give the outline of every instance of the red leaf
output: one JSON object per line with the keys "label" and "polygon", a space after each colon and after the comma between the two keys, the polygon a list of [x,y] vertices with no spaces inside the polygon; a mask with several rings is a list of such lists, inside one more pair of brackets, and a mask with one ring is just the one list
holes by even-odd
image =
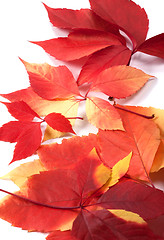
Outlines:
{"label": "red leaf", "polygon": [[74,236],[78,238],[76,239],[95,240],[105,240],[109,239],[116,240],[121,240],[126,239],[131,240],[150,239],[154,240],[156,236],[154,235],[148,227],[147,224],[139,224],[132,222],[123,220],[123,219],[117,217],[113,214],[106,210],[101,210],[89,212],[89,211],[82,210],[82,211],[78,216],[74,222],[72,232],[72,236]]}
{"label": "red leaf", "polygon": [[56,9],[48,7],[47,5],[43,3],[48,13],[48,14],[50,21],[53,25],[54,26],[59,28],[74,29],[90,29],[104,31],[108,31],[113,33],[118,34],[118,28],[109,23],[105,21],[93,12],[92,10],[88,9],[73,10],[71,9],[59,9],[61,8]]}
{"label": "red leaf", "polygon": [[0,141],[3,141],[12,143],[16,142],[20,135],[21,135],[22,131],[23,131],[29,128],[29,124],[30,125],[32,124],[28,122],[15,121],[11,121],[3,125],[0,129]]}
{"label": "red leaf", "polygon": [[20,101],[16,102],[8,103],[2,102],[8,109],[8,110],[12,116],[21,121],[32,121],[35,117],[40,118],[38,114],[34,111],[23,101]]}
{"label": "red leaf", "polygon": [[22,129],[22,131],[18,137],[17,138],[17,143],[15,147],[14,154],[12,161],[9,163],[11,163],[18,160],[29,157],[30,156],[36,152],[36,151],[39,147],[41,143],[42,138],[42,134],[40,126],[40,122],[29,122],[26,127],[27,128]]}
{"label": "red leaf", "polygon": [[[122,119],[124,128],[125,128],[125,132],[121,131],[104,131],[100,130],[98,135],[99,139],[100,149],[99,149],[102,160],[111,168],[115,164],[121,159],[128,155],[132,151],[133,153],[129,168],[128,173],[132,178],[137,178],[149,181],[148,177],[154,158],[160,142],[160,134],[159,130],[153,121],[137,115],[132,113],[127,112],[122,110],[118,110]],[[127,107],[122,107],[125,109]]]}
{"label": "red leaf", "polygon": [[97,185],[94,180],[94,171],[99,164],[101,164],[100,160],[95,156],[91,156],[81,161],[79,161],[74,169],[56,170],[42,172],[38,174],[31,176],[23,187],[22,191],[17,193],[17,195],[30,199],[31,200],[26,200],[19,197],[11,196],[7,197],[4,201],[0,206],[0,217],[12,223],[12,225],[25,229],[46,232],[52,231],[58,229],[62,226],[74,219],[77,215],[82,203],[90,196],[92,192],[97,190]]}
{"label": "red leaf", "polygon": [[68,231],[55,231],[48,235],[46,239],[47,240],[79,240],[73,236],[72,235],[70,230],[66,230]]}
{"label": "red leaf", "polygon": [[70,121],[61,114],[59,113],[51,113],[47,115],[44,119],[48,124],[49,126],[58,131],[63,132],[70,132],[74,134],[75,134],[74,130],[72,128],[72,124],[71,126]]}
{"label": "red leaf", "polygon": [[[54,171],[48,171],[42,172],[29,178],[28,182],[26,183],[27,187],[22,190],[22,192],[18,192],[17,194],[30,199],[38,203],[38,204],[18,198],[12,196],[8,196],[0,207],[0,217],[10,222],[15,226],[32,231],[33,230],[43,232],[49,232],[57,229],[64,224],[65,224],[73,219],[77,216],[77,212],[74,208],[69,210],[69,208],[79,206],[81,197],[79,196],[77,184],[77,180],[74,176],[69,174],[65,171],[56,170]],[[65,209],[60,209],[62,207]]]}
{"label": "red leaf", "polygon": [[130,180],[126,180],[117,184],[111,188],[99,198],[98,202],[103,208],[112,209],[123,209],[129,211],[134,212],[140,215],[142,218],[147,219],[152,219],[164,214],[164,195],[163,191],[150,187],[147,185],[141,184],[137,182]]}
{"label": "red leaf", "polygon": [[146,38],[147,33],[148,29],[148,24],[149,22],[145,10],[138,5],[132,1],[124,0],[100,0],[102,1],[96,0],[90,0],[91,7],[94,12],[105,20],[109,22],[119,26],[131,39],[133,42],[134,48],[138,45],[140,45]]}
{"label": "red leaf", "polygon": [[75,136],[68,139],[63,139],[62,144],[54,143],[52,144],[42,145],[37,152],[41,161],[47,169],[61,168],[65,168],[73,166],[76,163],[81,159],[87,156],[92,149],[96,145],[97,135],[91,134],[88,136],[82,136],[84,137]]}
{"label": "red leaf", "polygon": [[25,66],[27,71],[29,75],[30,82],[33,89],[38,95],[46,99],[50,99],[72,97],[70,96],[80,95],[77,85],[73,76],[69,69],[65,66],[61,66],[55,67],[50,65],[46,63],[42,64],[31,64],[27,62],[21,60]]}
{"label": "red leaf", "polygon": [[162,33],[147,40],[138,47],[136,51],[140,51],[145,53],[148,54],[162,58],[164,58],[164,33]]}
{"label": "red leaf", "polygon": [[100,91],[110,96],[118,98],[124,98],[129,96],[133,94],[143,87],[147,80],[153,76],[151,76],[138,69],[129,66],[121,65],[119,66],[114,66],[104,70],[96,77],[96,79],[91,86],[91,91]]}
{"label": "red leaf", "polygon": [[96,81],[98,74],[99,74],[104,70],[115,65],[127,65],[130,59],[131,53],[131,51],[127,48],[124,46],[111,46],[97,52],[91,55],[91,56],[82,68],[78,80],[78,85],[82,85],[84,83],[88,83]]}
{"label": "red leaf", "polygon": [[44,41],[36,42],[32,42],[42,47],[47,53],[56,58],[60,60],[70,61],[73,60],[79,59],[83,57],[87,56],[95,52],[108,46],[115,45],[121,45],[121,43],[119,39],[120,38],[115,35],[110,33],[102,32],[104,31],[88,30],[77,30],[77,31],[70,33],[68,37],[62,38],[57,38]]}

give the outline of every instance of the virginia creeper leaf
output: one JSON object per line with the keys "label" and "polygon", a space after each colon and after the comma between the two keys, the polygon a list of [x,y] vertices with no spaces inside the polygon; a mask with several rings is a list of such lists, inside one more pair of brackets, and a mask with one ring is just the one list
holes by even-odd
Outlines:
{"label": "virginia creeper leaf", "polygon": [[154,158],[160,142],[160,135],[159,130],[153,121],[153,120],[145,118],[129,112],[123,110],[119,110],[119,113],[122,119],[124,128],[125,128],[125,132],[121,131],[105,131],[99,130],[99,135],[98,133],[99,139],[100,155],[103,161],[110,167],[111,167],[117,162],[124,157],[130,152],[132,151],[133,153],[129,168],[128,173],[132,178],[137,178],[148,181],[148,177]]}
{"label": "virginia creeper leaf", "polygon": [[31,162],[29,162],[22,164],[5,175],[1,177],[1,179],[10,180],[11,180],[19,187],[21,187],[27,179],[29,177],[35,174],[39,174],[41,171],[45,171],[46,170],[43,165],[39,160],[35,160]]}
{"label": "virginia creeper leaf", "polygon": [[15,147],[13,158],[11,162],[11,163],[18,160],[29,157],[30,156],[35,153],[37,149],[38,149],[41,143],[42,138],[42,134],[39,122],[29,122],[27,128],[23,130],[17,139],[17,143]]}
{"label": "virginia creeper leaf", "polygon": [[164,58],[164,33],[157,35],[147,40],[140,45],[137,49],[137,51],[140,51],[147,54],[155,56],[162,58]]}
{"label": "virginia creeper leaf", "polygon": [[50,65],[46,63],[42,64],[33,64],[23,61],[22,61],[25,66],[27,71],[29,75],[30,83],[33,89],[37,94],[43,98],[51,100],[51,99],[60,98],[65,98],[78,95],[80,94],[77,85],[73,76],[69,69],[65,66],[61,66],[55,67]]}
{"label": "virginia creeper leaf", "polygon": [[78,162],[74,169],[61,169],[45,171],[30,177],[23,187],[17,194],[18,195],[30,199],[29,201],[20,197],[10,196],[6,197],[0,204],[0,217],[12,223],[12,225],[23,228],[24,229],[48,232],[54,230],[59,229],[65,224],[75,218],[82,203],[95,191],[100,187],[95,181],[94,176],[94,172],[96,168],[101,162],[96,154],[92,151],[87,158],[85,158]]}
{"label": "virginia creeper leaf", "polygon": [[12,143],[16,142],[22,132],[22,130],[27,130],[29,127],[29,122],[15,121],[11,121],[3,125],[0,129],[0,141],[3,141]]}
{"label": "virginia creeper leaf", "polygon": [[48,169],[61,168],[65,168],[70,167],[73,165],[82,158],[86,157],[96,144],[97,136],[93,134],[89,134],[88,136],[78,137],[80,136],[74,136],[68,139],[64,139],[62,140],[62,144],[55,143],[51,144],[43,145],[39,148],[37,153],[38,153],[40,159],[44,166]]}
{"label": "virginia creeper leaf", "polygon": [[82,85],[83,83],[87,83],[94,82],[98,75],[99,74],[104,70],[115,65],[127,65],[130,59],[131,53],[131,51],[127,48],[124,46],[119,45],[117,46],[111,46],[97,52],[91,55],[89,59],[87,61],[82,68],[82,69],[78,78],[78,85]]}
{"label": "virginia creeper leaf", "polygon": [[124,98],[129,96],[133,94],[143,87],[147,80],[153,76],[151,76],[138,69],[129,66],[123,65],[119,65],[121,66],[114,66],[104,70],[96,77],[96,81],[91,85],[91,91],[100,91],[110,96],[118,98]]}
{"label": "virginia creeper leaf", "polygon": [[44,119],[48,124],[48,125],[54,129],[58,130],[56,131],[66,132],[70,132],[74,134],[75,134],[74,130],[73,130],[69,120],[62,115],[63,114],[57,113],[51,113],[47,115]]}
{"label": "virginia creeper leaf", "polygon": [[106,210],[102,210],[94,211],[91,212],[83,210],[78,216],[74,222],[72,231],[72,235],[76,237],[78,238],[76,239],[97,240],[103,240],[108,239],[119,240],[126,239],[131,240],[133,239],[138,240],[144,237],[144,239],[155,239],[155,236],[148,227],[145,223],[141,224],[133,223],[135,222],[126,221],[114,215],[110,212]]}
{"label": "virginia creeper leaf", "polygon": [[42,47],[47,53],[56,58],[60,60],[70,61],[82,58],[83,57],[88,56],[93,53],[108,46],[115,45],[122,45],[119,39],[120,38],[115,35],[111,33],[107,33],[102,31],[90,30],[77,30],[77,31],[70,33],[68,37],[58,38],[37,42],[32,42]]}
{"label": "virginia creeper leaf", "polygon": [[72,235],[71,231],[69,230],[65,231],[55,231],[48,235],[46,239],[47,240],[76,240],[78,239],[73,236]]}
{"label": "virginia creeper leaf", "polygon": [[104,31],[108,31],[116,34],[117,33],[118,35],[118,28],[109,23],[104,20],[94,13],[92,10],[88,9],[82,9],[78,10],[66,9],[67,8],[62,9],[58,8],[56,9],[49,7],[45,4],[44,5],[45,7],[48,13],[48,14],[50,21],[55,27],[69,29],[90,29]]}
{"label": "virginia creeper leaf", "polygon": [[9,103],[5,102],[1,102],[5,105],[12,116],[21,121],[32,121],[35,117],[40,118],[38,114],[31,109],[24,101],[18,101],[16,102]]}
{"label": "virginia creeper leaf", "polygon": [[[42,117],[49,114],[53,112],[60,113],[66,117],[77,116],[77,114],[79,103],[75,99],[69,98],[71,99],[55,100],[47,100],[42,98],[33,91],[31,87],[28,87],[30,88],[20,90],[18,91],[7,94],[2,94],[0,95],[6,98],[12,102],[15,101],[21,101],[23,100],[25,102],[35,111]],[[62,136],[62,133],[55,130],[49,126],[47,124],[47,126],[44,137],[44,141],[50,139]],[[74,119],[70,119],[71,124],[74,124],[75,120]]]}
{"label": "virginia creeper leaf", "polygon": [[95,97],[91,97],[86,99],[86,114],[89,122],[98,128],[103,129],[117,129],[124,130],[121,119],[118,113],[114,107],[108,102],[105,100]]}
{"label": "virginia creeper leaf", "polygon": [[154,115],[154,118],[152,119],[155,123],[159,129],[160,131],[161,139],[159,147],[155,156],[151,170],[151,172],[155,172],[160,170],[160,169],[164,167],[164,146],[162,138],[163,140],[164,138],[164,124],[163,126],[164,118],[164,111],[163,109],[159,109],[151,107],[144,107],[136,106],[138,107],[132,106],[126,106],[125,108],[129,109],[130,110],[138,113],[141,114],[149,116]]}
{"label": "virginia creeper leaf", "polygon": [[132,180],[125,180],[115,185],[102,195],[98,201],[98,202],[103,208],[110,209],[124,209],[124,210],[133,212],[138,214],[144,219],[151,219],[164,214],[164,207],[163,203],[164,199],[164,195],[163,191],[153,188],[147,185],[141,184]]}
{"label": "virginia creeper leaf", "polygon": [[133,43],[134,48],[138,45],[139,45],[145,40],[147,35],[148,27],[149,22],[145,10],[138,5],[132,1],[124,0],[102,0],[101,2],[97,0],[89,0],[91,5],[91,7],[94,12],[105,20],[118,26],[130,37]]}

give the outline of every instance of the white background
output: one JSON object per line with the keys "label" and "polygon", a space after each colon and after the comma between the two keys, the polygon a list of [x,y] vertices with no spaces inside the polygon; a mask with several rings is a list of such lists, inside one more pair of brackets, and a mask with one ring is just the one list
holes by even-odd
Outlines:
{"label": "white background", "polygon": [[[51,64],[57,64],[58,62],[50,57],[39,47],[27,41],[39,41],[61,36],[65,36],[65,31],[53,28],[49,21],[47,13],[42,4],[39,0],[1,0],[0,9],[0,89],[0,93],[7,93],[28,87],[29,85],[28,77],[25,68],[18,58],[18,56],[27,61],[32,62],[47,62]],[[153,106],[157,108],[164,108],[164,60],[158,58],[140,53],[134,55],[131,64],[132,66],[140,68],[148,74],[156,76],[156,79],[148,82],[141,91],[134,96],[122,101],[124,104],[148,106]],[[164,16],[163,12],[164,6],[163,0],[135,0],[140,6],[144,7],[148,15],[150,22],[148,36],[148,38],[161,33],[164,32]],[[29,233],[13,227],[8,223],[0,219],[0,239],[5,240],[11,239],[24,240],[40,240],[45,239],[45,235],[38,233]],[[8,166],[9,162],[11,161],[14,147],[14,144],[0,142],[0,177],[25,161],[21,161],[18,163],[13,163],[12,166]],[[89,8],[89,4],[88,0],[45,0],[44,3],[51,7],[58,8],[70,8],[74,9]],[[5,108],[1,103],[0,108],[0,126],[12,119]],[[2,180],[0,180],[0,188],[12,191],[18,190],[13,184]],[[77,78],[80,68],[66,64],[73,72],[75,78]],[[5,195],[0,193],[0,199]],[[86,131],[90,131],[89,126]],[[1,98],[0,100],[5,100]]]}

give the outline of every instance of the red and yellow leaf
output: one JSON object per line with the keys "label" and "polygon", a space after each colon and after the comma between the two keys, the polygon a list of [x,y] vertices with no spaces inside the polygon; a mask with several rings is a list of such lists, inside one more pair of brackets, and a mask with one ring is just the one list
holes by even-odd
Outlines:
{"label": "red and yellow leaf", "polygon": [[91,211],[93,212],[83,210],[78,216],[74,222],[72,230],[72,236],[73,236],[77,237],[77,239],[84,239],[89,240],[93,239],[97,240],[114,239],[112,240],[133,239],[138,240],[142,238],[142,237],[146,239],[152,239],[152,240],[156,237],[148,227],[146,223],[139,224],[135,222],[131,221],[127,221],[118,217],[107,210],[103,210]]}
{"label": "red and yellow leaf", "polygon": [[34,64],[26,62],[22,60],[23,64],[24,64],[29,75],[30,83],[35,93],[36,92],[41,97],[49,100],[59,98],[66,98],[78,95],[80,95],[77,85],[73,76],[69,69],[65,66],[61,66],[55,67],[50,65],[46,63],[42,64]]}
{"label": "red and yellow leaf", "polygon": [[129,96],[135,93],[143,87],[144,85],[152,76],[149,75],[138,69],[129,66],[123,65],[119,65],[121,66],[114,66],[107,69],[106,69],[99,74],[94,82],[91,86],[91,91],[100,91],[110,96],[117,98],[124,98]]}
{"label": "red and yellow leaf", "polygon": [[96,97],[91,97],[86,99],[86,114],[89,122],[98,128],[103,129],[117,129],[124,130],[120,116],[116,109],[107,101]]}
{"label": "red and yellow leaf", "polygon": [[97,139],[97,136],[93,134],[89,134],[88,136],[78,137],[80,136],[74,136],[68,139],[64,139],[62,140],[62,144],[55,143],[51,144],[43,145],[39,148],[37,152],[39,156],[41,161],[46,169],[51,170],[49,169],[62,168],[68,168],[73,166],[81,159],[87,156],[91,150],[95,147]]}
{"label": "red and yellow leaf", "polygon": [[154,158],[160,143],[160,135],[159,130],[153,121],[153,120],[145,118],[129,112],[123,110],[119,110],[120,115],[122,119],[124,128],[125,128],[125,132],[121,131],[104,131],[100,130],[98,135],[99,137],[100,150],[99,148],[100,155],[102,159],[109,167],[113,167],[113,165],[132,151],[133,153],[129,168],[128,173],[131,177],[144,180],[149,181],[149,173],[153,163]]}
{"label": "red and yellow leaf", "polygon": [[115,185],[102,195],[98,201],[98,202],[103,208],[110,209],[124,209],[124,210],[133,212],[139,214],[144,220],[151,219],[155,218],[164,214],[164,207],[163,203],[164,199],[164,192],[160,190],[151,187],[132,180],[125,180]]}

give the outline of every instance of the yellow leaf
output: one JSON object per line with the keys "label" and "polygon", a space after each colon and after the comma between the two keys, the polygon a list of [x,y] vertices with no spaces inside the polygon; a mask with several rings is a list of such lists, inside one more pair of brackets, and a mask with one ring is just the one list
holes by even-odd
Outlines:
{"label": "yellow leaf", "polygon": [[157,172],[161,169],[164,168],[164,140],[162,139],[161,141],[158,149],[153,162],[150,172]]}
{"label": "yellow leaf", "polygon": [[[70,99],[71,100],[60,101],[56,101],[56,105],[54,106],[53,107],[53,112],[60,113],[66,117],[77,117],[77,115],[79,103]],[[65,133],[55,130],[49,126],[47,125],[45,132],[44,139],[42,140],[47,141],[45,140],[61,137],[65,135]],[[75,123],[75,119],[70,119],[70,123],[73,125]]]}
{"label": "yellow leaf", "polygon": [[130,162],[132,155],[132,151],[130,154],[115,164],[113,168],[112,167],[112,172],[110,180],[109,178],[108,187],[110,187],[114,185],[118,182],[120,178],[124,176],[127,172],[129,168]]}
{"label": "yellow leaf", "polygon": [[111,209],[113,210],[110,209],[110,211],[108,208],[108,212],[109,211],[113,214],[122,219],[126,221],[134,222],[140,224],[146,224],[146,222],[137,214],[129,211],[121,210],[113,209],[115,210]]}
{"label": "yellow leaf", "polygon": [[0,178],[3,179],[10,180],[14,182],[18,187],[21,187],[27,179],[27,178],[31,176],[31,175],[38,174],[42,171],[45,171],[45,169],[42,164],[39,160],[35,160],[32,162],[30,162],[22,164],[18,167],[13,170],[5,175],[1,177]]}
{"label": "yellow leaf", "polygon": [[129,155],[124,158],[114,165],[115,166],[111,169],[103,164],[99,165],[96,169],[95,174],[95,178],[98,183],[102,186],[101,190],[104,191],[108,189],[110,187],[117,183],[121,177],[122,177],[127,173],[129,166],[132,155],[132,151]]}

